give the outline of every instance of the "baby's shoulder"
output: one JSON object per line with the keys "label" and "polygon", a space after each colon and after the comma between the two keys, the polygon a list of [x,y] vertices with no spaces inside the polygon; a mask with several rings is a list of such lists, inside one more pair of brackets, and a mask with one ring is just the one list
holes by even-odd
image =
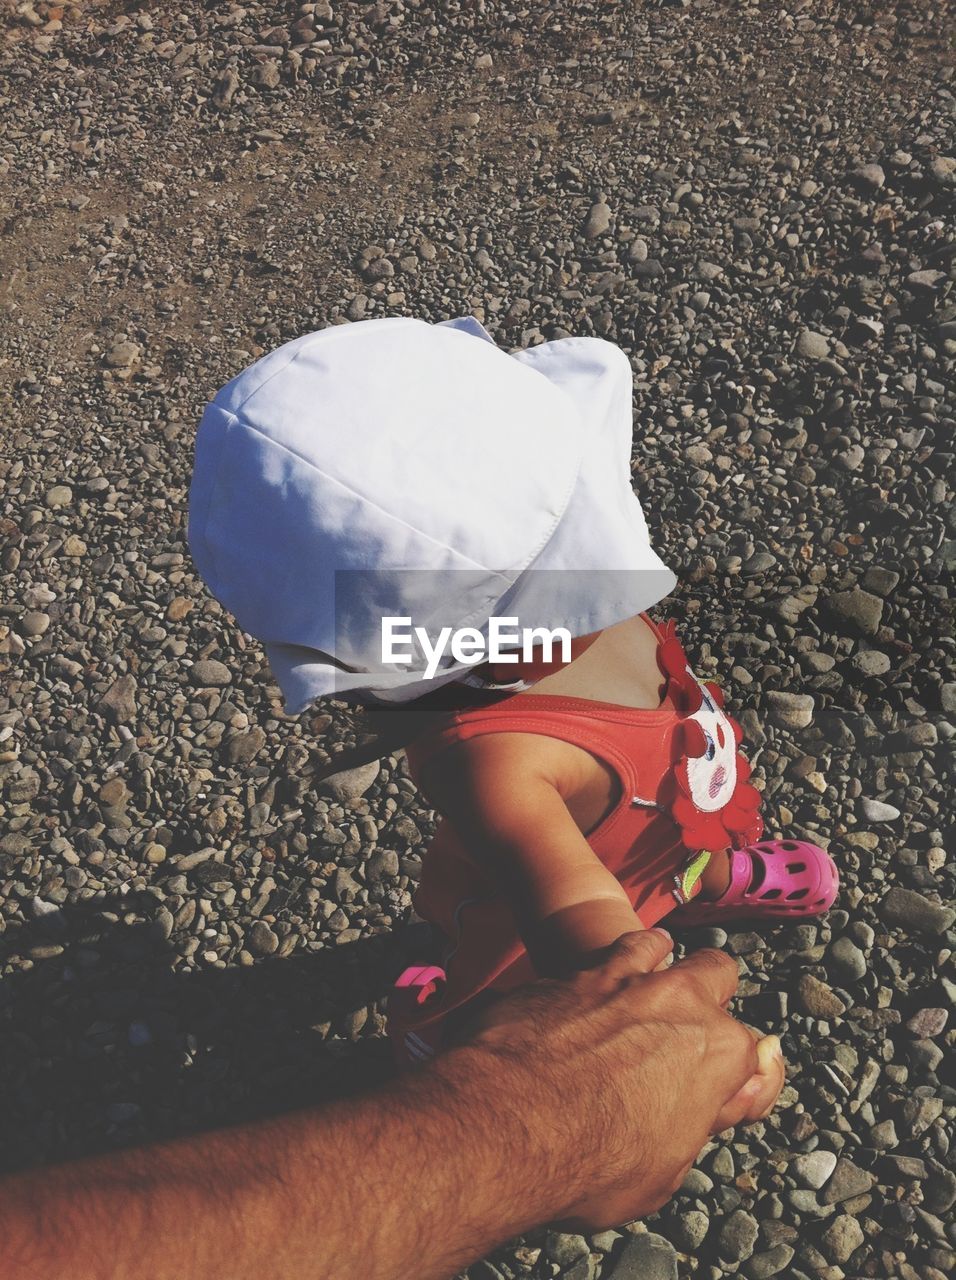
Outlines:
{"label": "baby's shoulder", "polygon": [[538,733],[504,730],[456,740],[436,750],[420,767],[418,783],[435,805],[446,811],[470,798],[520,793],[521,789],[539,782],[547,782],[563,796],[575,794],[595,765],[591,754],[563,740]]}

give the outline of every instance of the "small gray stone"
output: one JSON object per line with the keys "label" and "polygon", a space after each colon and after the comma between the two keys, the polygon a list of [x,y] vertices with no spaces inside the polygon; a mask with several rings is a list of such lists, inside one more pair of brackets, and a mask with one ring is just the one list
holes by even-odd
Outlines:
{"label": "small gray stone", "polygon": [[758,934],[753,932],[729,934],[726,944],[733,955],[750,955],[756,951],[761,950],[766,944],[765,939]]}
{"label": "small gray stone", "polygon": [[580,1258],[568,1268],[561,1273],[563,1280],[595,1280],[597,1272],[597,1265],[595,1259],[589,1254]]}
{"label": "small gray stone", "polygon": [[675,1242],[684,1253],[692,1253],[700,1247],[707,1235],[710,1224],[707,1214],[698,1210],[691,1210],[680,1215],[674,1224],[674,1230]]}
{"label": "small gray stone", "polygon": [[821,1189],[833,1173],[837,1162],[837,1157],[834,1153],[820,1149],[796,1157],[790,1166],[796,1178],[805,1186],[815,1190]]}
{"label": "small gray stone", "polygon": [[901,815],[899,809],[885,802],[873,799],[866,798],[861,801],[861,807],[865,818],[870,822],[889,822],[898,819]]}
{"label": "small gray stone", "polygon": [[357,799],[364,795],[374,784],[380,772],[380,765],[378,761],[373,761],[366,764],[331,775],[320,782],[318,788],[324,794],[330,794],[341,803],[346,803]]}
{"label": "small gray stone", "polygon": [[64,485],[55,485],[48,490],[45,496],[46,505],[52,508],[56,508],[69,505],[72,501],[73,496],[73,492],[70,486]]}
{"label": "small gray stone", "polygon": [[[30,838],[26,834],[18,832],[9,832],[0,838],[0,854],[6,854],[16,858],[23,858],[31,848]],[[53,845],[51,840],[51,851]]]}
{"label": "small gray stone", "polygon": [[858,445],[851,445],[845,450],[837,455],[838,460],[845,470],[849,472],[854,472],[859,470],[865,459],[865,453],[862,447]]}
{"label": "small gray stone", "polygon": [[878,1150],[889,1150],[897,1146],[899,1141],[894,1122],[890,1119],[871,1126],[869,1133],[870,1144]]}
{"label": "small gray stone", "polygon": [[934,1041],[927,1039],[916,1039],[909,1049],[908,1056],[916,1071],[921,1074],[934,1074],[945,1056],[943,1051]]}
{"label": "small gray stone", "polygon": [[950,1169],[939,1167],[931,1175],[923,1184],[922,1189],[924,1206],[932,1213],[941,1215],[948,1213],[956,1200],[956,1174]]}
{"label": "small gray stone", "polygon": [[719,264],[705,260],[700,260],[696,265],[694,272],[695,277],[707,283],[715,281],[724,275],[724,268]]}
{"label": "small gray stone", "polygon": [[778,1275],[788,1267],[794,1256],[795,1252],[794,1248],[784,1242],[780,1242],[765,1252],[753,1255],[746,1263],[743,1268],[744,1274],[751,1280],[767,1280],[771,1277]]}
{"label": "small gray stone", "polygon": [[695,1167],[688,1172],[681,1187],[681,1191],[688,1196],[695,1198],[702,1198],[706,1196],[713,1190],[714,1182],[703,1170]]}
{"label": "small gray stone", "polygon": [[28,610],[21,619],[20,628],[21,634],[30,638],[36,638],[44,635],[50,626],[51,618],[46,614],[37,610]]}
{"label": "small gray stone", "polygon": [[805,1012],[818,1019],[835,1019],[840,1017],[846,1012],[846,1006],[827,984],[809,974],[803,974],[798,985],[798,994],[799,1004]]}
{"label": "small gray stone", "polygon": [[879,650],[867,649],[854,654],[850,663],[864,676],[877,676],[882,675],[889,671],[892,665],[889,656]]}
{"label": "small gray stone", "polygon": [[807,923],[795,927],[791,934],[791,945],[796,952],[806,952],[810,950],[816,945],[818,932],[815,925]]}
{"label": "small gray stone", "polygon": [[584,227],[584,236],[589,239],[597,238],[606,234],[610,230],[612,215],[609,206],[603,201],[598,201],[591,206]]}
{"label": "small gray stone", "polygon": [[754,1216],[742,1209],[736,1209],[727,1219],[721,1228],[718,1240],[718,1249],[720,1256],[730,1261],[738,1262],[746,1260],[752,1255],[758,1234],[759,1224]]}
{"label": "small gray stone", "polygon": [[928,166],[929,173],[935,181],[944,186],[951,186],[956,184],[956,158],[949,156],[939,156],[932,160]]}
{"label": "small gray stone", "polygon": [[27,588],[22,594],[22,604],[28,609],[38,609],[57,600],[56,594],[44,584],[40,584]]}
{"label": "small gray stone", "polygon": [[944,1008],[932,1007],[919,1010],[906,1023],[907,1029],[918,1038],[932,1038],[941,1034],[945,1029],[948,1019],[948,1010]]}
{"label": "small gray stone", "polygon": [[756,552],[743,564],[743,571],[749,575],[758,575],[773,567],[776,563],[776,557],[767,552]]}
{"label": "small gray stone", "polygon": [[812,723],[814,708],[814,698],[809,695],[775,691],[766,694],[766,699],[770,716],[778,726],[793,730],[806,728]]}
{"label": "small gray stone", "polygon": [[212,96],[214,104],[221,110],[225,110],[229,106],[234,95],[240,84],[240,80],[236,71],[230,68],[216,81]]}
{"label": "small gray stone", "polygon": [[599,1232],[592,1234],[589,1239],[592,1248],[604,1253],[610,1253],[620,1238],[620,1233],[613,1230],[606,1230],[608,1231]]}
{"label": "small gray stone", "polygon": [[931,747],[937,745],[939,734],[935,724],[928,722],[907,725],[899,732],[899,739],[904,745],[903,749]]}
{"label": "small gray stone", "polygon": [[108,367],[119,369],[130,368],[139,360],[141,353],[140,345],[132,341],[122,340],[114,343],[105,356],[104,361]]}
{"label": "small gray stone", "polygon": [[[214,859],[215,849],[210,847],[177,857],[172,865],[180,872],[192,871],[203,863]],[[228,874],[224,871],[224,877]]]}
{"label": "small gray stone", "polygon": [[382,849],[373,852],[369,857],[366,863],[366,875],[368,880],[373,882],[396,877],[399,873],[400,867],[400,862],[397,851]]}
{"label": "small gray stone", "polygon": [[787,1193],[787,1201],[799,1217],[825,1218],[832,1215],[833,1209],[820,1203],[815,1192],[809,1189],[793,1189]]}
{"label": "small gray stone", "polygon": [[135,678],[127,673],[114,681],[101,698],[98,705],[114,723],[125,724],[135,719],[137,707],[135,697],[137,690]]}
{"label": "small gray stone", "polygon": [[798,337],[796,345],[796,351],[798,355],[812,359],[822,359],[828,356],[830,351],[830,341],[825,335],[809,330],[804,330]]}
{"label": "small gray stone", "polygon": [[678,1269],[676,1252],[672,1244],[662,1236],[651,1233],[626,1236],[620,1253],[611,1259],[611,1265],[603,1274],[610,1280],[678,1280]]}
{"label": "small gray stone", "polygon": [[884,606],[883,599],[858,587],[851,590],[837,593],[829,597],[828,603],[832,611],[841,619],[851,623],[866,635],[874,635],[880,627]]}
{"label": "small gray stone", "polygon": [[837,1264],[845,1264],[865,1240],[863,1230],[856,1218],[846,1214],[841,1214],[834,1219],[825,1232],[822,1239],[823,1248],[828,1257]]}
{"label": "small gray stone", "polygon": [[269,89],[277,88],[281,83],[281,70],[278,61],[274,59],[267,59],[253,72],[253,82],[262,88]]}
{"label": "small gray stone", "polygon": [[780,617],[790,625],[794,625],[805,611],[815,605],[819,592],[819,588],[811,584],[806,584],[787,596],[778,599],[776,609]]}
{"label": "small gray stone", "polygon": [[552,1231],[548,1233],[545,1241],[544,1252],[549,1259],[563,1268],[569,1266],[580,1258],[585,1257],[589,1254],[590,1248],[587,1240],[582,1235]]}
{"label": "small gray stone", "polygon": [[883,597],[889,596],[898,584],[900,577],[898,572],[878,566],[871,566],[865,573],[862,584],[865,589]]}
{"label": "small gray stone", "polygon": [[885,174],[883,168],[878,163],[868,163],[853,170],[850,176],[856,185],[874,193],[885,185]]}
{"label": "small gray stone", "polygon": [[[940,1097],[915,1096],[907,1098],[903,1105],[902,1121],[909,1139],[917,1138],[927,1131],[942,1115],[944,1103]],[[897,1144],[894,1122],[887,1122],[892,1128],[892,1132],[885,1135],[888,1140],[891,1136],[894,1141],[887,1141],[883,1145],[891,1148]]]}
{"label": "small gray stone", "polygon": [[252,954],[262,956],[267,956],[275,953],[279,945],[279,938],[265,921],[255,921],[247,932],[247,945]]}
{"label": "small gray stone", "polygon": [[956,911],[931,900],[914,891],[898,887],[892,887],[880,903],[880,913],[884,921],[892,926],[898,926],[912,932],[937,935],[946,931],[956,918]]}
{"label": "small gray stone", "polygon": [[40,776],[32,770],[25,770],[17,777],[8,783],[7,795],[11,803],[18,805],[28,803],[36,799],[40,789]]}
{"label": "small gray stone", "polygon": [[917,1157],[895,1154],[882,1157],[880,1164],[881,1170],[890,1171],[890,1177],[896,1180],[900,1179],[921,1181],[927,1177],[927,1167],[925,1161]]}
{"label": "small gray stone", "polygon": [[247,731],[235,733],[225,740],[223,748],[223,759],[230,764],[246,764],[252,761],[266,744],[266,734],[260,726],[254,726]]}
{"label": "small gray stone", "polygon": [[826,956],[827,966],[840,982],[854,982],[864,977],[867,971],[867,963],[864,954],[849,938],[842,936],[834,941],[829,948]]}
{"label": "small gray stone", "polygon": [[352,877],[348,869],[344,867],[340,867],[335,870],[332,882],[332,892],[335,899],[340,902],[348,903],[354,900],[361,888],[360,884]]}
{"label": "small gray stone", "polygon": [[213,659],[200,659],[192,664],[189,670],[190,683],[198,687],[223,687],[229,685],[233,679],[228,667],[220,661]]}
{"label": "small gray stone", "polygon": [[930,291],[934,290],[941,281],[946,278],[944,272],[933,269],[924,269],[909,273],[905,278],[906,285],[912,290],[918,292],[923,290]]}

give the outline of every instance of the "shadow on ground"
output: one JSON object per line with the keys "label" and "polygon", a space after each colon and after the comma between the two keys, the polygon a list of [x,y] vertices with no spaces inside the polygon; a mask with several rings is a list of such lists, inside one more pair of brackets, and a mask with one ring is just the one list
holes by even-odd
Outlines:
{"label": "shadow on ground", "polygon": [[54,916],[8,931],[0,939],[0,964],[13,955],[33,955],[32,968],[6,976],[0,986],[0,1173],[140,1142],[159,1140],[289,1110],[348,1094],[388,1077],[393,1069],[376,1007],[422,939],[415,927],[300,956],[262,960],[253,967],[179,971],[174,967],[175,951],[154,923],[128,925],[103,919],[103,910],[121,916],[138,905],[128,897],[64,908]]}

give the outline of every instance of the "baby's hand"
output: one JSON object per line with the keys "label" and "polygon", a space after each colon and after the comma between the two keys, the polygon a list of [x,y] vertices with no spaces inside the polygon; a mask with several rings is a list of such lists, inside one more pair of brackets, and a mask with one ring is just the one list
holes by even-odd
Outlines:
{"label": "baby's hand", "polygon": [[750,1123],[764,1118],[772,1111],[785,1081],[786,1067],[779,1038],[775,1035],[763,1036],[752,1028],[748,1028],[757,1042],[758,1069],[720,1112],[714,1129],[715,1133],[742,1123]]}

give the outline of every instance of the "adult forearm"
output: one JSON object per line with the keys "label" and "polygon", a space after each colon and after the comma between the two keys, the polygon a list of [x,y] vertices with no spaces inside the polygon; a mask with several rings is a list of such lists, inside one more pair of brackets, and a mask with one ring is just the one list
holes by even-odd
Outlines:
{"label": "adult forearm", "polygon": [[259,1280],[266,1274],[289,1280],[351,1280],[357,1273],[370,1280],[442,1280],[498,1242],[556,1212],[547,1148],[522,1125],[519,1102],[497,1063],[494,1081],[481,1051],[468,1047],[449,1053],[435,1067],[371,1096],[185,1140],[32,1172],[0,1183],[0,1273],[12,1280],[175,1280],[198,1275],[225,1280]]}

